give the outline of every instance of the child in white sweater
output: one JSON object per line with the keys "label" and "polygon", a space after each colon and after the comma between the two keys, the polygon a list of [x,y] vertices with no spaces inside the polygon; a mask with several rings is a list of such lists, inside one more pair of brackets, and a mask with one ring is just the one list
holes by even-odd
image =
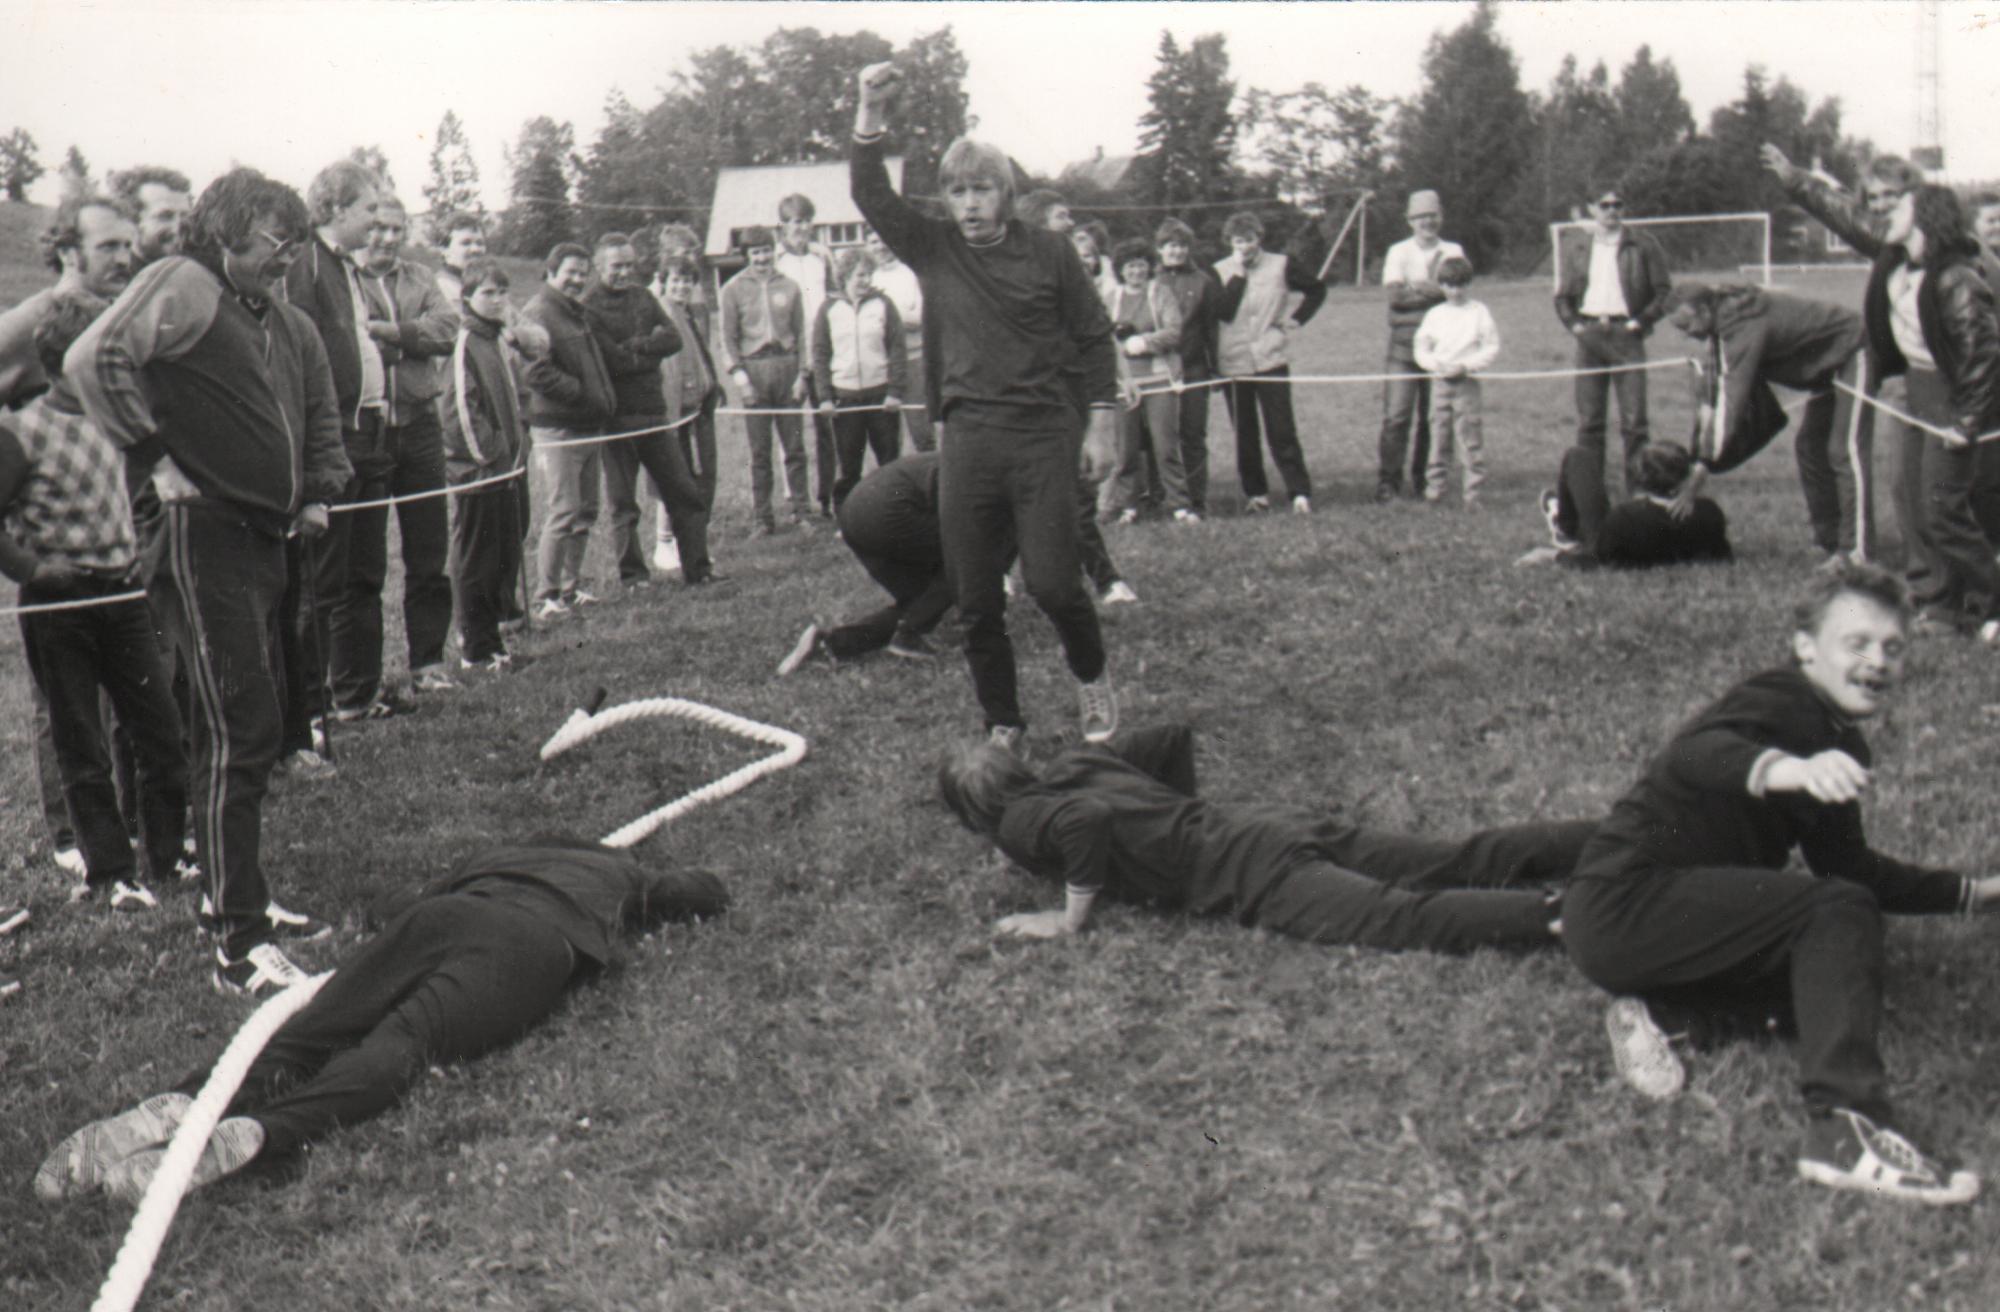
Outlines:
{"label": "child in white sweater", "polygon": [[1442,499],[1452,452],[1457,448],[1463,469],[1463,503],[1468,507],[1476,505],[1485,474],[1479,373],[1491,367],[1499,355],[1500,341],[1496,324],[1486,305],[1470,298],[1467,290],[1473,274],[1468,260],[1454,256],[1442,262],[1437,276],[1447,300],[1429,310],[1418,328],[1414,346],[1416,364],[1433,377],[1431,424],[1433,442],[1425,486],[1425,498],[1433,503]]}

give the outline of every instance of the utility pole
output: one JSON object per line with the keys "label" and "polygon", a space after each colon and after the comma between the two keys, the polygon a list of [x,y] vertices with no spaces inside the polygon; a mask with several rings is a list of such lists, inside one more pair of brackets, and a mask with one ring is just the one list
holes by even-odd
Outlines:
{"label": "utility pole", "polygon": [[1933,174],[1940,173],[1944,167],[1944,158],[1940,100],[1940,0],[1922,0],[1916,8],[1918,17],[1917,50],[1917,120],[1912,159],[1917,166]]}

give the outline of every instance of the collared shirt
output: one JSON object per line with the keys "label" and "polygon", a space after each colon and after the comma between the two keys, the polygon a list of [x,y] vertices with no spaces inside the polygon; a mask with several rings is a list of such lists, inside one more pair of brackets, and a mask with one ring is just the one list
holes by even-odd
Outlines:
{"label": "collared shirt", "polygon": [[[69,399],[44,393],[16,412],[0,418],[0,437],[11,437],[24,464],[13,498],[4,509],[9,535],[40,558],[59,560],[81,570],[113,575],[125,574],[135,560],[135,541],[124,455]],[[0,449],[0,470],[13,453]]]}
{"label": "collared shirt", "polygon": [[1585,316],[1627,318],[1631,313],[1624,294],[1618,263],[1621,235],[1600,233],[1593,234],[1587,282],[1579,309]]}
{"label": "collared shirt", "polygon": [[375,316],[361,282],[363,274],[352,258],[343,253],[340,260],[353,302],[355,331],[362,370],[362,378],[359,405],[362,409],[372,408],[381,409],[387,404],[386,370],[379,347],[368,329],[369,320]]}
{"label": "collared shirt", "polygon": [[1919,316],[1918,299],[1925,277],[1925,270],[1902,263],[1890,273],[1887,285],[1890,315],[1890,326],[1897,346],[1910,366],[1934,371],[1936,365],[1925,338]]}

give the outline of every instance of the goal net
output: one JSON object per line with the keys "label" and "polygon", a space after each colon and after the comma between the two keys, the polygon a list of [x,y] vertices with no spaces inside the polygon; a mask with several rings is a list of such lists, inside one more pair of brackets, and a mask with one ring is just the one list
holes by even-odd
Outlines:
{"label": "goal net", "polygon": [[[1749,277],[1768,287],[1772,281],[1771,220],[1766,212],[1640,218],[1626,219],[1626,225],[1641,230],[1661,247],[1671,273],[1719,281],[1740,281]],[[1555,281],[1560,284],[1563,254],[1573,243],[1589,243],[1595,225],[1589,221],[1550,224]]]}

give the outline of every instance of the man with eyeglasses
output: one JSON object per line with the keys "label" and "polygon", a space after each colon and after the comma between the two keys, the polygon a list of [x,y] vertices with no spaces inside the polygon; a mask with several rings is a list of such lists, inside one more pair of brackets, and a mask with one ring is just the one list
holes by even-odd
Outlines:
{"label": "man with eyeglasses", "polygon": [[1578,472],[1588,478],[1592,461],[1602,479],[1610,394],[1615,390],[1619,407],[1625,491],[1632,494],[1631,456],[1648,440],[1645,338],[1664,314],[1671,281],[1663,253],[1654,241],[1624,223],[1624,205],[1615,187],[1600,190],[1589,208],[1594,222],[1587,240],[1563,243],[1555,309],[1564,326],[1577,340],[1575,363],[1578,370],[1619,370],[1578,374],[1573,385],[1578,418],[1577,450],[1583,453]]}
{"label": "man with eyeglasses", "polygon": [[261,807],[283,737],[278,631],[287,578],[287,538],[325,533],[329,504],[351,479],[325,348],[307,316],[277,297],[311,219],[296,192],[252,170],[238,168],[212,182],[190,214],[184,252],[152,263],[70,349],[64,362],[89,418],[140,468],[151,466],[165,507],[166,575],[174,592],[171,636],[190,684],[190,791],[207,907],[219,935],[212,980],[221,991],[248,995],[303,978],[274,941],[280,935],[324,937],[326,925],[272,903],[260,858]]}
{"label": "man with eyeglasses", "polygon": [[[1780,148],[1767,142],[1760,150],[1761,159],[1792,201],[1870,261],[1885,258],[1884,237],[1890,218],[1906,194],[1923,181],[1921,172],[1903,158],[1887,154],[1870,161],[1860,200],[1836,187],[1824,174],[1793,165]],[[1852,530],[1842,550],[1827,560],[1831,567],[1843,553],[1861,561],[1872,558],[1876,548],[1873,509],[1874,405],[1859,405],[1845,448],[1832,451],[1832,466],[1844,507],[1853,505]],[[1890,495],[1904,544],[1914,542],[1922,519],[1920,480],[1914,474],[1924,445],[1922,432],[1886,416],[1884,423],[1892,447]],[[1888,379],[1872,346],[1863,353],[1859,388],[1869,399],[1884,395]],[[1906,580],[1917,596],[1926,593],[1920,554],[1907,549]],[[1900,388],[1886,399],[1892,404],[1901,403]]]}

